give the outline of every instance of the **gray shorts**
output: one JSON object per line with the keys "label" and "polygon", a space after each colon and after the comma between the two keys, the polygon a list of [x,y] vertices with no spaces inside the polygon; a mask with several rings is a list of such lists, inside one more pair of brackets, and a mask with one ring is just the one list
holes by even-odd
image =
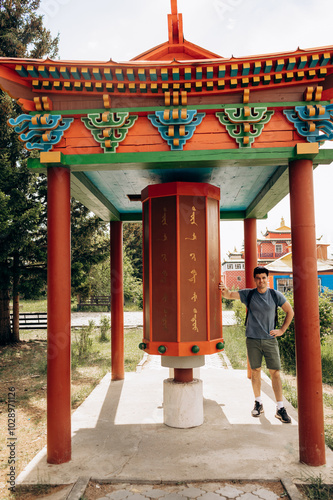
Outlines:
{"label": "gray shorts", "polygon": [[264,356],[266,363],[267,368],[271,370],[281,370],[281,366],[279,350],[278,342],[276,338],[268,339],[262,339],[246,338],[247,353],[251,369],[256,369],[261,367],[262,361],[262,357]]}

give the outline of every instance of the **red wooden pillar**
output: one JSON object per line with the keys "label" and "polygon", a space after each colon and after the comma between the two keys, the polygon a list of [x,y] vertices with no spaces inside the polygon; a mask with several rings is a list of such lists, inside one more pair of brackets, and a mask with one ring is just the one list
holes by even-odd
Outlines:
{"label": "red wooden pillar", "polygon": [[318,297],[318,281],[314,206],[313,179],[312,160],[295,160],[290,163],[289,170],[291,221],[293,272],[296,348],[297,381],[298,385],[299,440],[300,452],[300,461],[312,466],[319,466],[325,464],[325,450],[321,363],[320,332]]}
{"label": "red wooden pillar", "polygon": [[[246,288],[255,288],[255,282],[253,276],[253,271],[257,264],[257,224],[256,219],[244,219],[244,236],[245,258],[245,284]],[[251,380],[251,368],[248,360],[247,363],[247,377]]]}
{"label": "red wooden pillar", "polygon": [[244,219],[244,235],[245,257],[245,282],[246,288],[255,288],[255,282],[253,276],[253,271],[257,264],[257,224],[256,219]]}
{"label": "red wooden pillar", "polygon": [[123,247],[122,222],[115,221],[110,223],[111,241],[111,365],[112,380],[124,380],[124,309],[123,286]]}
{"label": "red wooden pillar", "polygon": [[47,384],[47,463],[58,464],[71,460],[71,304],[71,267],[70,244],[70,172],[64,167],[53,167],[48,169],[48,308]]}

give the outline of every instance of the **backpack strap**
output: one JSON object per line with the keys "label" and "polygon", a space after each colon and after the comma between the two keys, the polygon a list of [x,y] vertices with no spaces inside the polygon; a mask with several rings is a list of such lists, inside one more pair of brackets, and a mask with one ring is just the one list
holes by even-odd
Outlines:
{"label": "backpack strap", "polygon": [[[274,301],[276,307],[275,308],[275,313],[274,328],[276,328],[278,320],[278,298],[275,290],[269,288],[269,289],[271,296]],[[247,300],[247,311],[244,325],[246,326],[247,325],[249,309],[250,303],[253,295],[256,289],[256,288],[252,289],[251,289],[248,295]]]}
{"label": "backpack strap", "polygon": [[278,327],[277,326],[278,320],[278,298],[275,290],[273,289],[269,289],[272,297],[275,303],[276,308],[275,309],[275,313],[274,328]]}

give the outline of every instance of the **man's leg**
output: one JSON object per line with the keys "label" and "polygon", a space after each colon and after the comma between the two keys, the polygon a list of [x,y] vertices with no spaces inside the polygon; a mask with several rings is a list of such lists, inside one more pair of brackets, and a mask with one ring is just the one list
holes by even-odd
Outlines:
{"label": "man's leg", "polygon": [[252,386],[255,398],[260,397],[261,395],[261,368],[256,368],[258,369],[252,369],[251,372],[251,378]]}
{"label": "man's leg", "polygon": [[291,419],[287,413],[283,403],[283,398],[282,383],[279,370],[273,370],[269,369],[270,373],[272,382],[272,387],[275,395],[277,406],[276,417],[284,423],[291,423]]}
{"label": "man's leg", "polygon": [[251,378],[252,386],[255,398],[255,401],[254,408],[250,414],[254,417],[260,417],[261,414],[264,413],[264,410],[262,402],[261,393],[261,369],[260,367],[255,369],[251,369]]}
{"label": "man's leg", "polygon": [[246,341],[247,349],[247,353],[249,361],[251,368],[251,378],[252,386],[255,398],[255,402],[254,407],[251,413],[252,417],[258,417],[264,412],[261,395],[261,365],[262,359],[261,340],[257,339],[247,338]]}
{"label": "man's leg", "polygon": [[277,402],[281,402],[283,398],[282,383],[279,370],[273,370],[269,370],[271,377],[272,383],[272,387],[275,395],[276,401]]}

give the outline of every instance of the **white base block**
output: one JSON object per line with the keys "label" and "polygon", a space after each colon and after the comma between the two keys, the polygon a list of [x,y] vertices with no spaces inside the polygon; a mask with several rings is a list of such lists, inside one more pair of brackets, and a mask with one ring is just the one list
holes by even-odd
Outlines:
{"label": "white base block", "polygon": [[176,382],[170,378],[163,381],[163,399],[164,421],[165,424],[171,427],[180,428],[187,428],[196,427],[202,425],[204,420],[203,409],[203,385],[202,380],[196,379],[188,383],[182,383]]}
{"label": "white base block", "polygon": [[184,369],[189,368],[195,368],[200,367],[205,365],[205,355],[197,355],[195,356],[161,356],[161,364],[163,367],[176,368]]}

